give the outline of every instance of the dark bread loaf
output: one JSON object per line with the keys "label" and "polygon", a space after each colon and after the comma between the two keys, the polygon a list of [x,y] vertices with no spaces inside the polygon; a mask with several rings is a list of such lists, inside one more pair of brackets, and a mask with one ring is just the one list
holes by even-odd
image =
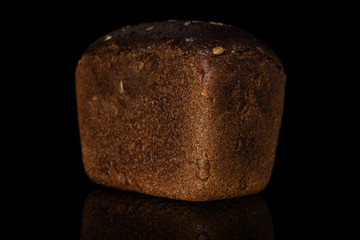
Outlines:
{"label": "dark bread loaf", "polygon": [[217,201],[205,202],[194,202],[178,201],[122,191],[117,191],[109,189],[97,189],[90,194],[84,203],[81,233],[81,240],[92,240],[105,239],[109,240],[130,239],[170,239],[175,240],[179,239],[183,240],[194,239],[200,240],[217,239],[225,240],[230,239],[252,240],[263,239],[269,240],[274,239],[274,232],[270,212],[267,204],[263,198],[259,195],[240,198]]}
{"label": "dark bread loaf", "polygon": [[218,23],[194,21],[171,21],[149,23],[120,29],[107,35],[93,43],[84,54],[78,65],[76,72],[76,84],[78,111],[83,161],[87,175],[97,183],[116,188],[176,199],[195,201],[204,201],[242,196],[256,193],[262,190],[268,183],[272,170],[281,121],[286,77],[281,63],[274,53],[263,43],[244,31],[234,27]]}

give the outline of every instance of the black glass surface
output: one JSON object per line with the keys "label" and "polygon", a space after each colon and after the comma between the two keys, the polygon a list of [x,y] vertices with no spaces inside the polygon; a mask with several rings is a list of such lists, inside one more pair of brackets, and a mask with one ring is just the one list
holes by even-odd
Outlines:
{"label": "black glass surface", "polygon": [[[339,168],[346,159],[334,155],[342,139],[335,138],[333,129],[338,125],[328,123],[343,108],[338,102],[338,90],[329,92],[329,86],[342,82],[333,79],[334,69],[327,62],[342,61],[332,55],[338,51],[337,44],[329,41],[334,38],[341,27],[332,14],[323,16],[327,11],[313,6],[260,4],[249,7],[230,3],[212,2],[196,6],[189,2],[177,2],[164,4],[136,2],[132,4],[104,5],[97,3],[78,6],[70,5],[38,6],[38,11],[26,10],[27,14],[19,15],[18,37],[7,33],[5,38],[14,44],[2,47],[21,50],[9,63],[16,68],[9,79],[17,85],[12,88],[3,88],[3,92],[12,92],[6,102],[16,103],[12,109],[16,113],[2,117],[16,122],[16,127],[19,131],[12,130],[12,137],[4,139],[16,147],[5,159],[10,159],[15,166],[11,168],[3,167],[3,172],[11,173],[4,185],[11,184],[14,207],[3,206],[12,213],[7,221],[16,227],[11,234],[33,236],[37,239],[261,239],[322,239],[326,236],[333,236],[337,229],[335,214],[340,205],[333,201],[335,196],[347,193],[340,181],[342,172]],[[122,26],[154,21],[164,21],[169,19],[198,20],[221,22],[242,28],[267,43],[283,63],[287,79],[283,119],[273,172],[268,186],[257,195],[214,202],[194,203],[164,199],[100,187],[90,181],[83,170],[77,119],[75,87],[75,70],[78,60],[89,45],[98,38]],[[330,109],[331,115],[324,117],[324,113]]]}

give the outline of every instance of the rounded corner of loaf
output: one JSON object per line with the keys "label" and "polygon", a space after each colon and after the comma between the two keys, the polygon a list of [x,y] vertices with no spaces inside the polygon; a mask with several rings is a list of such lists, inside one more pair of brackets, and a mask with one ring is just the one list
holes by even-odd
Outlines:
{"label": "rounded corner of loaf", "polygon": [[281,63],[276,55],[267,44],[263,42],[251,34],[235,26],[229,25],[222,23],[210,21],[192,20],[171,20],[158,22],[141,23],[137,25],[129,26],[131,25],[124,26],[101,37],[90,45],[84,54],[90,54],[97,55],[109,50],[114,52],[125,51],[141,48],[145,50],[149,48],[156,48],[165,44],[170,48],[176,46],[185,51],[206,52],[207,56],[213,57],[244,51],[251,48],[253,51],[273,59],[281,67]]}

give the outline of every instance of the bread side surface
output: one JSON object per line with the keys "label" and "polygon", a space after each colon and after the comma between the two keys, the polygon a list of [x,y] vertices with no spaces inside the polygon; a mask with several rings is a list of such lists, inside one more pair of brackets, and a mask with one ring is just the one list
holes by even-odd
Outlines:
{"label": "bread side surface", "polygon": [[79,122],[83,159],[85,170],[89,177],[97,183],[116,188],[176,199],[196,201],[204,201],[248,195],[261,191],[266,185],[270,178],[281,120],[285,81],[285,76],[281,63],[274,53],[263,43],[244,31],[224,24],[193,21],[176,21],[149,23],[120,29],[101,38],[90,46],[79,62],[76,73],[76,84]]}

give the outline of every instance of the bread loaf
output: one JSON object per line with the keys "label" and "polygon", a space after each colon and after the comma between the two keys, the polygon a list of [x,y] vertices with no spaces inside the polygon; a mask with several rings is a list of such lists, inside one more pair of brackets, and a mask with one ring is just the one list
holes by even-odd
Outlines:
{"label": "bread loaf", "polygon": [[235,27],[220,23],[196,21],[169,21],[167,22],[156,22],[124,27],[101,38],[90,46],[79,61],[76,73],[76,86],[79,124],[84,167],[88,176],[96,183],[115,188],[175,199],[194,201],[205,201],[237,197],[256,193],[265,188],[271,175],[281,122],[286,77],[281,63],[275,54],[267,45],[248,33]]}

